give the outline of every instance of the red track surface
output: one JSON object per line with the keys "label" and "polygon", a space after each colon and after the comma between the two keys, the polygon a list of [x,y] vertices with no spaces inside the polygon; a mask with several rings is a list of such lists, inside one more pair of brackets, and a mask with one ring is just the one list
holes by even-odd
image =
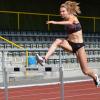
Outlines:
{"label": "red track surface", "polygon": [[[9,89],[9,99],[7,100],[61,100],[60,95],[60,86],[59,84],[57,85],[41,86],[37,86],[36,88],[36,86],[24,88],[21,88]],[[64,93],[65,92],[64,100],[100,100],[100,88],[96,88],[93,82],[81,82],[77,83],[69,83],[65,84],[64,89],[65,89]],[[4,94],[4,90],[0,90],[0,100],[5,100]]]}

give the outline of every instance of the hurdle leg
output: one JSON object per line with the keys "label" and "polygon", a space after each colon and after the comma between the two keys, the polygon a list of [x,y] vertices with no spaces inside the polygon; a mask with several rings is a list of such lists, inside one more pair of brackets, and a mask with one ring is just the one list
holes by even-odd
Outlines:
{"label": "hurdle leg", "polygon": [[61,100],[64,100],[64,88],[63,77],[63,73],[61,60],[61,49],[60,47],[59,54],[59,76],[61,91],[60,89],[61,93]]}

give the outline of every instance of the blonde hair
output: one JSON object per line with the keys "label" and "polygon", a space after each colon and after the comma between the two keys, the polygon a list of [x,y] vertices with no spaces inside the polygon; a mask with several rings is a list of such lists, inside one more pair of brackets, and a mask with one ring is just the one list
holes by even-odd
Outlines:
{"label": "blonde hair", "polygon": [[70,12],[72,14],[76,15],[81,13],[79,5],[80,4],[74,1],[66,1],[65,3],[61,4],[60,8],[61,7],[65,7],[69,13]]}

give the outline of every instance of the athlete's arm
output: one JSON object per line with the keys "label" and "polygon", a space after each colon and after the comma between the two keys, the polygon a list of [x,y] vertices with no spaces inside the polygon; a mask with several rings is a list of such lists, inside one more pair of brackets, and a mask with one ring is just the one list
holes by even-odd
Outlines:
{"label": "athlete's arm", "polygon": [[62,25],[73,24],[73,21],[47,21],[47,24],[55,24]]}

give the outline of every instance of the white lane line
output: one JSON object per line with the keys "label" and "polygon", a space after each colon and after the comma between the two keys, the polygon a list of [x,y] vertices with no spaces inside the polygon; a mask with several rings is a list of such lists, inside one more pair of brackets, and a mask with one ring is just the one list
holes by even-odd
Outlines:
{"label": "white lane line", "polygon": [[[40,86],[53,85],[59,84],[61,82],[51,82],[53,83],[48,83],[38,84],[34,84],[24,85],[12,86],[8,86],[8,88],[18,88],[29,87],[36,86]],[[88,80],[83,80],[71,81],[66,81],[63,83],[71,83],[84,82],[92,80],[90,79],[86,79]],[[0,89],[4,89],[6,87],[0,87]]]}

